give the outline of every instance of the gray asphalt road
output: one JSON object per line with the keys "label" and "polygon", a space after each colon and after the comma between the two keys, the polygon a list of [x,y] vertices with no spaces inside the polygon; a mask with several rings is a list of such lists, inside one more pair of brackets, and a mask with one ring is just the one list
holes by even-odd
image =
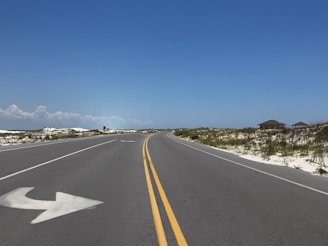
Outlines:
{"label": "gray asphalt road", "polygon": [[[0,245],[43,245],[157,245],[161,243],[171,245],[183,244],[196,245],[328,245],[328,178],[311,175],[298,170],[261,164],[245,160],[233,155],[201,145],[184,141],[166,133],[160,133],[151,137],[147,143],[147,135],[137,134],[117,135],[60,142],[50,142],[43,144],[14,146],[0,148],[0,202],[7,205],[0,205]],[[30,223],[43,212],[55,214],[62,211],[69,211],[75,200],[67,200],[70,204],[60,203],[54,208],[55,201],[60,201],[55,192],[60,192],[98,201],[99,204],[65,214],[59,217],[50,218],[38,223]],[[23,200],[22,187],[34,187]],[[26,209],[14,208],[18,204]]]}

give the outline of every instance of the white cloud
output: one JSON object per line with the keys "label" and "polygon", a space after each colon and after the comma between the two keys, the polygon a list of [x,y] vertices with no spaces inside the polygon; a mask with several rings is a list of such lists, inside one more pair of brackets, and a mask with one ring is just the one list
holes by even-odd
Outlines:
{"label": "white cloud", "polygon": [[96,128],[101,128],[104,126],[114,129],[127,128],[146,128],[151,126],[152,122],[150,121],[144,121],[133,119],[126,119],[116,116],[110,116],[108,117],[104,116],[82,115],[75,113],[59,111],[53,112],[49,112],[45,106],[38,106],[35,111],[31,112],[26,112],[21,109],[16,105],[12,104],[6,109],[0,109],[0,128],[7,129],[37,129],[42,128],[47,126],[56,127],[81,127],[93,129]]}

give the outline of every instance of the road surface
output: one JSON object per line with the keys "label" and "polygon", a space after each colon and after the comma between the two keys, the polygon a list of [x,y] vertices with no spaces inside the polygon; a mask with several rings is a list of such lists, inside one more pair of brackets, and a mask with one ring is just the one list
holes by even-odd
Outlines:
{"label": "road surface", "polygon": [[299,170],[256,163],[206,146],[176,138],[171,133],[164,132],[153,135],[139,134],[127,134],[49,142],[25,145],[0,147],[0,246],[95,245],[99,246],[118,245],[302,245],[328,245],[328,178],[308,174]]}

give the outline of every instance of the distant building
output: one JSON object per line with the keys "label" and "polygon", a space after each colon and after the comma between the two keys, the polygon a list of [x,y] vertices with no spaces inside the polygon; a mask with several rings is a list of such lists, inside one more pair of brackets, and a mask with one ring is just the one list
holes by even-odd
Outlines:
{"label": "distant building", "polygon": [[303,122],[299,122],[294,124],[291,126],[294,128],[302,128],[310,126],[309,125]]}
{"label": "distant building", "polygon": [[275,120],[269,120],[265,122],[259,124],[261,130],[270,129],[283,129],[285,128],[285,124],[277,121]]}

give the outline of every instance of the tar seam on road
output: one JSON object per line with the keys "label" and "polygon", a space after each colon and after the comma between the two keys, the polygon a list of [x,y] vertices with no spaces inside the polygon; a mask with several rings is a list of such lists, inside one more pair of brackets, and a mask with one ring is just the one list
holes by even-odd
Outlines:
{"label": "tar seam on road", "polygon": [[99,146],[107,144],[113,142],[118,141],[115,139],[113,140],[107,141],[102,143],[91,146],[74,152],[67,154],[51,160],[41,163],[36,165],[11,174],[7,175],[3,177],[0,177],[0,181],[4,180],[22,173],[27,172],[29,171],[45,165],[47,165],[58,160],[74,155],[85,151]]}
{"label": "tar seam on road", "polygon": [[[177,242],[179,246],[186,246],[188,245],[186,240],[183,234],[179,224],[176,218],[172,208],[169,202],[163,187],[160,181],[153,163],[149,152],[148,146],[148,142],[150,137],[149,137],[145,140],[144,144],[143,149],[144,164],[145,170],[148,189],[151,187],[153,193],[153,191],[152,186],[150,178],[148,169],[147,160],[148,159],[149,164],[151,172],[152,172],[155,183],[164,207],[171,226],[173,232],[175,236]],[[167,245],[166,238],[165,238],[165,242],[163,242],[162,241],[163,245]],[[159,222],[155,220],[155,216],[153,213],[155,224]],[[155,196],[154,194],[150,194],[150,190],[149,193],[150,197]],[[159,244],[161,245],[160,239],[158,236]],[[150,199],[152,200],[156,202],[156,201],[155,197],[154,199]],[[161,221],[160,216],[159,219],[157,217],[156,219]],[[164,233],[164,238],[165,234],[164,230],[160,233]],[[159,211],[156,211],[156,214],[159,213]],[[148,185],[148,182],[150,182],[150,185]],[[156,206],[158,210],[157,203],[156,205]],[[146,156],[147,154],[147,158],[146,160]],[[158,231],[157,234],[159,233]]]}
{"label": "tar seam on road", "polygon": [[217,155],[211,153],[197,148],[184,143],[178,141],[167,135],[171,140],[187,147],[198,151],[209,155],[226,161],[242,167],[246,168],[265,175],[281,180],[286,182],[315,192],[328,196],[328,192],[323,191],[306,185],[287,179],[270,173],[242,164]]}

